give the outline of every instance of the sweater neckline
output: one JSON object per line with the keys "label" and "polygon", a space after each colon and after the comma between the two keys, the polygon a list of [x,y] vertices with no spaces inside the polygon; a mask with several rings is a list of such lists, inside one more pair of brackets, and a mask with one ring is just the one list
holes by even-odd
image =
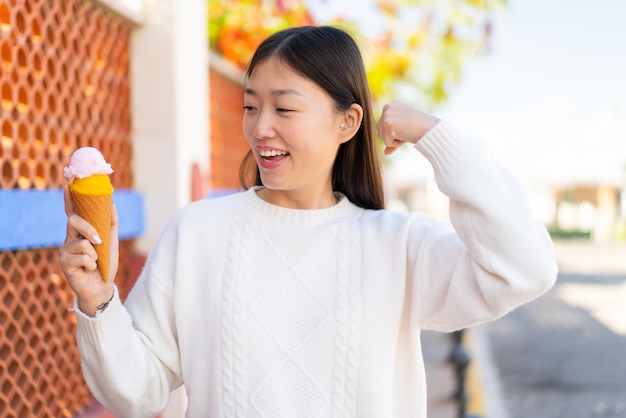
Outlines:
{"label": "sweater neckline", "polygon": [[335,192],[338,202],[332,206],[320,209],[297,209],[284,207],[267,202],[258,196],[256,191],[263,186],[256,186],[249,189],[243,193],[246,207],[252,210],[260,223],[269,223],[292,227],[309,227],[335,220],[344,217],[351,216],[357,213],[362,209],[353,204],[343,193]]}

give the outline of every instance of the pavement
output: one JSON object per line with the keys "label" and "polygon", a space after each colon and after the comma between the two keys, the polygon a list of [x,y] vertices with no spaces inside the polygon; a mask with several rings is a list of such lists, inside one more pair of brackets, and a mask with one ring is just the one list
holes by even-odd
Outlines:
{"label": "pavement", "polygon": [[[466,417],[479,418],[510,418],[506,399],[503,394],[501,378],[492,353],[492,343],[489,339],[487,330],[493,325],[489,323],[465,330],[464,345],[471,359],[465,386],[468,393]],[[422,332],[422,344],[428,388],[428,418],[461,418],[459,414],[459,405],[454,396],[457,386],[454,365],[448,361],[453,346],[452,337],[448,334],[429,332]],[[626,275],[626,244],[600,243],[572,240],[574,241],[555,241],[556,258],[560,274],[591,274]]]}
{"label": "pavement", "polygon": [[453,348],[452,339],[450,335],[436,332],[424,331],[422,334],[422,347],[425,365],[427,384],[428,405],[427,406],[429,418],[458,418],[458,404],[454,396],[457,387],[454,366],[447,360]]}
{"label": "pavement", "polygon": [[[464,418],[508,418],[501,391],[501,387],[488,340],[483,325],[464,330],[463,339],[463,346],[470,360],[465,377],[466,404]],[[428,406],[428,418],[461,418],[461,406],[456,396],[459,384],[455,365],[449,360],[455,345],[451,334],[428,331],[422,331],[422,347],[425,365],[427,384]]]}

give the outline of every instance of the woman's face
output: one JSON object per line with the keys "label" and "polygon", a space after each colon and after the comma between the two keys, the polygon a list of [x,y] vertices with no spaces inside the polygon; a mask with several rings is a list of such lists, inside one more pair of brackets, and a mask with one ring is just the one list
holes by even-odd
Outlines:
{"label": "woman's face", "polygon": [[329,206],[334,203],[331,176],[333,164],[340,144],[348,139],[342,133],[342,124],[346,115],[336,110],[333,100],[314,82],[299,75],[278,60],[270,58],[257,66],[249,77],[249,83],[244,95],[244,116],[243,120],[244,134],[251,148],[260,171],[261,178],[265,188],[259,194],[266,200],[279,205],[300,208],[316,208]]}

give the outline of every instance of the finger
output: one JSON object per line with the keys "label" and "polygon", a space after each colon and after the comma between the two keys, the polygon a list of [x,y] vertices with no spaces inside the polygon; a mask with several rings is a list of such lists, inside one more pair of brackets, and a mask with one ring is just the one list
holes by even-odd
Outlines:
{"label": "finger", "polygon": [[82,238],[86,238],[93,244],[101,244],[102,241],[97,232],[96,229],[83,218],[73,213],[68,219],[67,230],[67,235],[66,242],[70,240],[74,240]]}
{"label": "finger", "polygon": [[390,155],[396,152],[399,148],[399,147],[386,146],[384,149],[384,154],[386,155]]}
{"label": "finger", "polygon": [[387,149],[388,148],[400,148],[404,143],[405,142],[397,139],[388,139],[390,140],[385,140],[383,141]]}
{"label": "finger", "polygon": [[392,138],[393,137],[392,133],[389,132],[389,123],[385,117],[383,115],[378,121],[376,125],[376,128],[378,135],[380,139],[385,140],[388,138]]}
{"label": "finger", "polygon": [[390,145],[394,143],[394,141],[398,141],[398,136],[394,127],[388,120],[381,120],[377,124],[378,136],[386,145]]}
{"label": "finger", "polygon": [[71,274],[81,270],[92,271],[97,268],[97,255],[91,244],[85,239],[64,245],[60,249],[60,263],[63,267],[65,272]]}
{"label": "finger", "polygon": [[77,240],[64,244],[61,248],[61,252],[71,255],[75,255],[80,254],[86,255],[96,261],[98,257],[95,249],[92,243],[85,238]]}
{"label": "finger", "polygon": [[83,254],[77,254],[69,256],[64,259],[64,265],[66,268],[66,274],[73,274],[77,272],[82,271],[92,272],[97,270],[97,262],[87,255]]}
{"label": "finger", "polygon": [[110,259],[109,280],[113,281],[117,272],[119,256],[119,252],[118,221],[118,215],[117,210],[115,204],[113,204],[112,212],[111,227]]}
{"label": "finger", "polygon": [[69,191],[69,185],[64,183],[63,190],[65,207],[65,211],[68,217],[68,218],[72,215],[77,213],[76,207],[74,202]]}
{"label": "finger", "polygon": [[116,238],[118,234],[118,230],[119,222],[117,210],[115,204],[113,204],[112,207],[111,231],[113,237],[114,235]]}

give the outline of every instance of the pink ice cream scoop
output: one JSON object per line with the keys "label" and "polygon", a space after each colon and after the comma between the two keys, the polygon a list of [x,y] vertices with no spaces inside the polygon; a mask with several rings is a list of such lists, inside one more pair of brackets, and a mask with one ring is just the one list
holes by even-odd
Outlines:
{"label": "pink ice cream scoop", "polygon": [[113,171],[110,164],[106,162],[106,161],[101,153],[98,149],[91,147],[82,147],[74,152],[71,157],[69,165],[64,168],[64,177],[71,182],[76,178],[82,179],[95,174],[111,174]]}

